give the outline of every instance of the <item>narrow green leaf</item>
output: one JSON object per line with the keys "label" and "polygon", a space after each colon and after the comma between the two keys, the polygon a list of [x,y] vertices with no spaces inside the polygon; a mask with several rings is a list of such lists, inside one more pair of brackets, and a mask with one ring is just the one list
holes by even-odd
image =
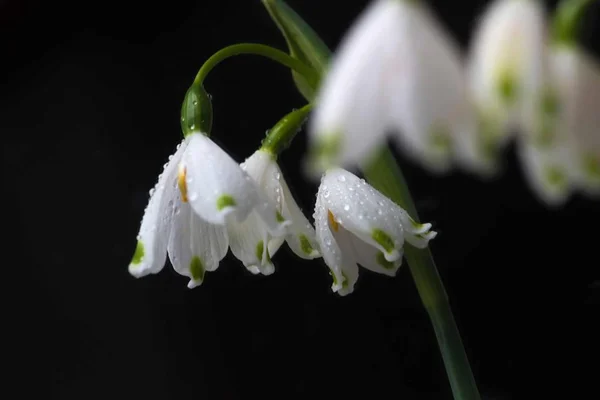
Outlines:
{"label": "narrow green leaf", "polygon": [[[317,34],[301,17],[282,0],[262,0],[265,7],[285,38],[291,55],[314,68],[318,75],[322,77],[326,70],[331,53],[331,51]],[[296,85],[301,94],[309,101],[313,100],[316,93],[317,87],[313,87],[309,82],[296,72],[292,72],[293,78]]]}

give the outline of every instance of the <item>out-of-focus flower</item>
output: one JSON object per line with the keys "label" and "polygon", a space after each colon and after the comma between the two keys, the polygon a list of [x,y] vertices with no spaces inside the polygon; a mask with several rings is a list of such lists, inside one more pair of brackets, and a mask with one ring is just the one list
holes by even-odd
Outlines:
{"label": "out-of-focus flower", "polygon": [[323,258],[330,269],[333,280],[332,290],[344,296],[352,292],[358,277],[358,264],[377,273],[394,276],[402,261],[404,240],[416,247],[423,248],[436,236],[436,232],[430,230],[431,224],[418,224],[404,210],[364,181],[346,170],[337,168],[328,170],[322,178],[318,192],[314,215],[317,240],[320,246]]}
{"label": "out-of-focus flower", "polygon": [[524,135],[530,136],[531,140],[537,140],[534,136],[543,134],[539,110],[546,92],[547,55],[546,51],[547,37],[544,5],[536,1],[508,0],[495,0],[483,14],[475,31],[469,55],[468,68],[471,92],[477,108],[479,144],[482,150],[492,160],[497,157],[498,150],[506,143],[513,131],[518,130]]}
{"label": "out-of-focus flower", "polygon": [[454,155],[468,165],[482,168],[483,160],[474,141],[476,116],[468,95],[466,80],[458,48],[422,2],[395,0],[374,0],[347,34],[335,55],[328,73],[318,94],[315,113],[310,125],[311,154],[310,161],[312,169],[321,172],[334,165],[347,166],[364,160],[385,141],[385,135],[388,130],[395,132],[405,152],[432,170],[439,171],[447,169]]}
{"label": "out-of-focus flower", "polygon": [[292,224],[288,227],[286,235],[273,237],[270,233],[268,228],[262,220],[258,212],[252,212],[243,223],[231,222],[227,224],[232,253],[253,273],[269,274],[275,271],[270,259],[285,241],[296,255],[305,259],[312,259],[320,256],[315,236],[315,231],[296,203],[282,175],[279,167],[271,154],[263,149],[259,149],[240,166],[254,180],[262,194],[276,207],[276,220],[286,220]]}

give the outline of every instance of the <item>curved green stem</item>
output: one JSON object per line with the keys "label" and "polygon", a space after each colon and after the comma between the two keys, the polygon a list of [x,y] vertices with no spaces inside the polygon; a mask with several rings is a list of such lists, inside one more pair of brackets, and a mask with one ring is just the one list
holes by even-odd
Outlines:
{"label": "curved green stem", "polygon": [[[446,292],[429,248],[419,249],[406,244],[404,253],[407,260],[419,294],[432,322],[453,393],[456,400],[481,400],[459,332],[454,319]],[[420,222],[417,211],[402,173],[392,153],[388,147],[384,146],[363,169],[365,177],[371,185],[390,198],[406,210],[415,221]]]}
{"label": "curved green stem", "polygon": [[272,154],[275,158],[284,150],[288,147],[293,139],[299,131],[306,119],[309,113],[312,109],[312,104],[310,103],[297,110],[295,110],[285,116],[268,132],[266,137],[262,143],[261,149],[265,150]]}
{"label": "curved green stem", "polygon": [[262,56],[270,59],[290,68],[301,75],[315,87],[318,85],[319,77],[317,73],[312,68],[301,61],[288,55],[287,53],[266,45],[251,43],[242,43],[226,47],[213,54],[202,66],[198,72],[194,80],[194,85],[201,85],[211,70],[224,60],[231,57],[243,54],[249,54]]}

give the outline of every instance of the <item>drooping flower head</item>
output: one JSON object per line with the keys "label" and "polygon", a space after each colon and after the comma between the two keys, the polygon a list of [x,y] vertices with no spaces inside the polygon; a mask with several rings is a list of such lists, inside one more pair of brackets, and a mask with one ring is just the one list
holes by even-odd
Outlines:
{"label": "drooping flower head", "polygon": [[271,204],[275,205],[277,219],[291,222],[284,236],[273,236],[261,218],[258,212],[252,212],[243,223],[227,223],[232,252],[239,259],[252,271],[256,273],[261,272],[265,274],[273,273],[274,269],[270,259],[285,241],[296,255],[305,259],[313,259],[320,256],[315,237],[315,231],[298,206],[293,197],[272,154],[264,149],[259,149],[241,164],[241,168],[252,178],[263,195]]}
{"label": "drooping flower head", "polygon": [[321,248],[323,259],[330,269],[333,279],[332,290],[344,296],[352,292],[358,277],[358,264],[377,273],[394,276],[402,261],[404,241],[408,241],[413,247],[424,248],[437,234],[431,230],[431,224],[418,224],[404,210],[364,181],[346,170],[336,168],[328,170],[322,178],[317,197],[314,215],[317,240]]}
{"label": "drooping flower head", "polygon": [[[191,278],[189,288],[201,284],[205,271],[215,270],[227,251],[229,240],[225,225],[241,224],[253,213],[261,221],[260,229],[265,229],[274,237],[284,236],[290,222],[281,217],[274,204],[264,196],[251,177],[224,151],[201,131],[203,118],[193,113],[206,110],[207,106],[190,108],[191,124],[184,128],[185,138],[165,167],[153,191],[143,217],[134,256],[129,266],[129,272],[137,277],[158,273],[163,267],[168,253],[174,268],[177,272]],[[198,102],[198,91],[189,90],[184,103],[184,109],[189,103]],[[260,266],[270,264],[265,247],[260,259]],[[256,265],[247,265],[251,271],[255,272]],[[207,94],[203,101],[209,101]]]}

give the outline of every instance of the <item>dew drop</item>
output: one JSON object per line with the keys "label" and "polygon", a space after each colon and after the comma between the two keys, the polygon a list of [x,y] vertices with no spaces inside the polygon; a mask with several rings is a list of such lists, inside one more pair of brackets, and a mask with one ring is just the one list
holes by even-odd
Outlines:
{"label": "dew drop", "polygon": [[196,100],[195,100],[192,102],[193,106],[197,106],[198,105],[198,101]]}
{"label": "dew drop", "polygon": [[346,177],[342,175],[338,176],[338,181],[340,182],[344,182],[346,181]]}

